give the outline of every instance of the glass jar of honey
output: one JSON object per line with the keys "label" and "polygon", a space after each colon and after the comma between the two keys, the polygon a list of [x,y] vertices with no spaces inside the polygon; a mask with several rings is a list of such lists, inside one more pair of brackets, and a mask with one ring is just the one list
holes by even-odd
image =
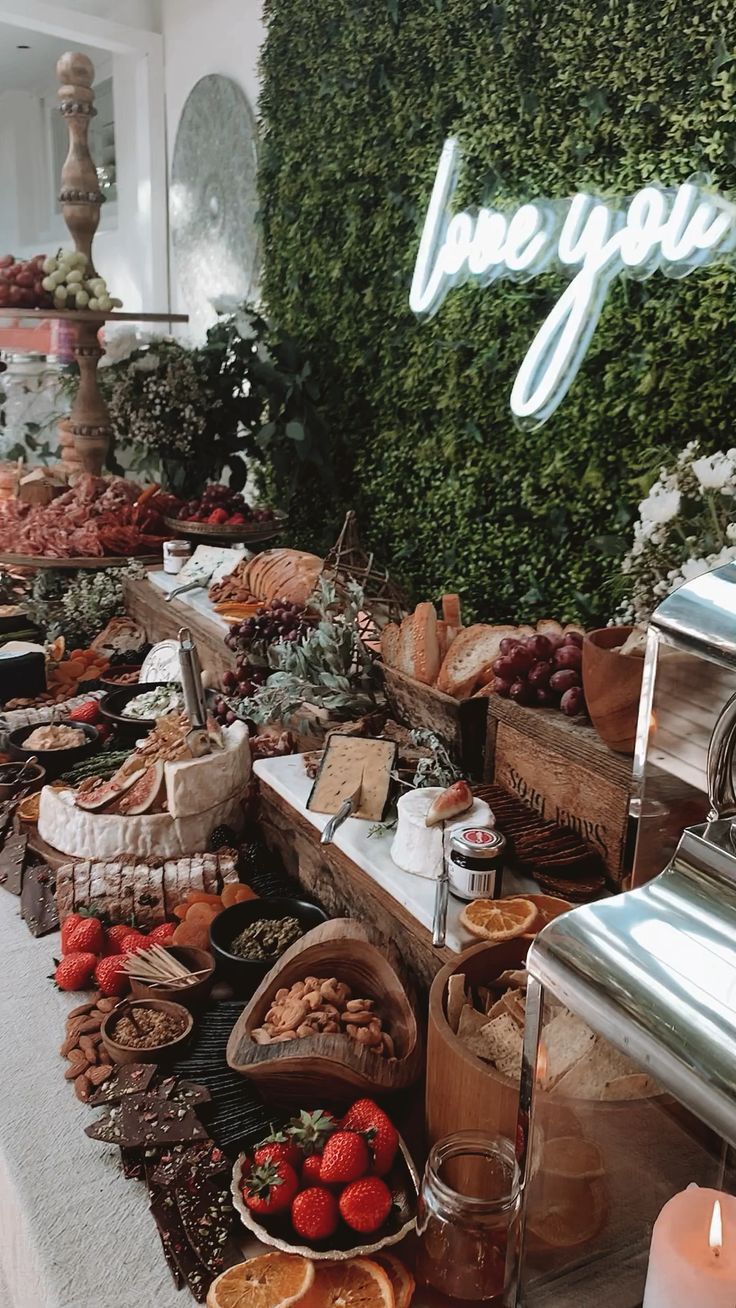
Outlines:
{"label": "glass jar of honey", "polygon": [[513,1143],[504,1137],[493,1137],[474,1131],[461,1131],[446,1137],[433,1146],[428,1158],[418,1202],[417,1221],[418,1246],[416,1267],[417,1281],[449,1297],[498,1305],[504,1304],[513,1277],[514,1257],[518,1237],[519,1175]]}

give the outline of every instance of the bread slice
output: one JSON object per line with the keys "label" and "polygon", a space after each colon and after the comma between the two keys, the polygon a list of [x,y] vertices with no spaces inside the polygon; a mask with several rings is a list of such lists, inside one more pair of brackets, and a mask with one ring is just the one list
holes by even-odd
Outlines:
{"label": "bread slice", "polygon": [[485,667],[493,662],[498,655],[501,640],[506,636],[514,636],[517,632],[516,626],[475,624],[462,630],[453,642],[442,664],[437,681],[438,689],[456,698],[463,698],[472,694]]}
{"label": "bread slice", "polygon": [[[443,619],[437,619],[437,637],[439,648],[441,661],[443,660],[448,650],[450,641],[448,636],[449,628],[447,622]],[[453,628],[453,639],[455,633]]]}
{"label": "bread slice", "polygon": [[550,636],[559,636],[563,634],[563,629],[560,623],[555,620],[547,619],[543,619],[536,623],[536,632]]}
{"label": "bread slice", "polygon": [[400,627],[397,651],[397,669],[408,676],[414,677],[413,650],[413,613],[403,619]]}
{"label": "bread slice", "polygon": [[431,602],[422,602],[416,606],[411,628],[413,676],[424,685],[434,685],[442,662],[437,634],[437,618],[434,606]]}
{"label": "bread slice", "polygon": [[445,594],[442,598],[442,608],[444,621],[450,626],[459,630],[462,626],[460,599],[459,594]]}
{"label": "bread slice", "polygon": [[384,666],[395,669],[398,665],[400,632],[399,624],[394,623],[388,623],[381,632],[381,655]]}

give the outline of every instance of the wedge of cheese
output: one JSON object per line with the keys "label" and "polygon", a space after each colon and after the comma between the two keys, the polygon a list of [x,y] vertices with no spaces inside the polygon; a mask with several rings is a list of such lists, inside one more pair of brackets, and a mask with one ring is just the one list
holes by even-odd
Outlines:
{"label": "wedge of cheese", "polygon": [[388,796],[397,748],[393,741],[332,733],[328,741],[322,763],[307,804],[309,811],[330,814],[335,814],[347,798],[354,794],[360,784],[360,799],[354,816],[376,822],[381,820]]}

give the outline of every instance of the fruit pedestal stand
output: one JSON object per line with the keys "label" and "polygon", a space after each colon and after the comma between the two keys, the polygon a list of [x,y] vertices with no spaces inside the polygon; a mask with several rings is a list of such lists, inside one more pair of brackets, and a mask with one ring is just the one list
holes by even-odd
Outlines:
{"label": "fruit pedestal stand", "polygon": [[[153,322],[187,322],[187,316],[175,314],[118,313],[112,307],[108,296],[104,298],[105,307],[91,309],[33,308],[18,304],[0,305],[0,319],[62,319],[71,325],[75,338],[73,352],[79,367],[80,380],[68,423],[82,468],[95,476],[102,472],[112,432],[108,409],[98,385],[97,366],[104,351],[98,340],[99,328],[108,321]],[[92,249],[93,238],[99,224],[100,208],[104,198],[99,188],[96,170],[88,148],[89,121],[95,113],[93,88],[94,66],[83,54],[68,52],[58,62],[60,111],[66,120],[69,134],[69,152],[62,168],[59,198],[65,222],[74,242],[75,250],[86,259],[86,276],[95,277]]]}

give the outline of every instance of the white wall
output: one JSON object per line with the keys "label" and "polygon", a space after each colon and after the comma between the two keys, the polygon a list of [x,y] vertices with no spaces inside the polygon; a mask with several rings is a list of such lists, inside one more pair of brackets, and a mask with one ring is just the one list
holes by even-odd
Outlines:
{"label": "white wall", "polygon": [[[165,85],[168,157],[170,169],[177,128],[183,106],[195,83],[208,74],[223,74],[238,83],[255,112],[259,93],[258,58],[264,35],[261,0],[166,0],[162,0],[162,30],[164,42]],[[172,310],[185,312],[177,286],[175,267],[172,254],[171,269]]]}

